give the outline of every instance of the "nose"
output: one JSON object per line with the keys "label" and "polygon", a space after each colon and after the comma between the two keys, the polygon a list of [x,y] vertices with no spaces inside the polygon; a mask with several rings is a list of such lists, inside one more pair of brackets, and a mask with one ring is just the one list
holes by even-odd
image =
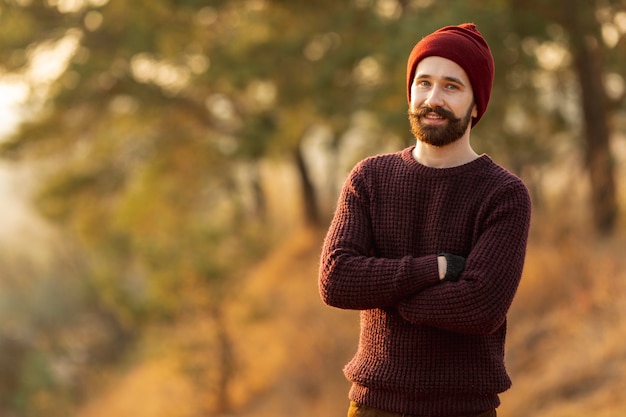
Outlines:
{"label": "nose", "polygon": [[443,107],[443,100],[441,96],[441,92],[436,88],[432,88],[429,92],[424,102],[424,104],[425,104],[432,108],[439,107]]}

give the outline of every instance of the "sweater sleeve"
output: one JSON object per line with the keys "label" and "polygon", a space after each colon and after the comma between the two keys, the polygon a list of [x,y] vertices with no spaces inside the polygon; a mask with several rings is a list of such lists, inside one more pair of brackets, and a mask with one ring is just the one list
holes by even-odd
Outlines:
{"label": "sweater sleeve", "polygon": [[370,219],[367,187],[363,184],[362,175],[357,167],[348,178],[342,190],[337,208],[324,242],[319,269],[319,289],[322,300],[328,305],[340,308],[362,310],[391,307],[395,305],[407,296],[439,282],[436,255],[420,257],[405,256],[397,259],[376,257],[372,235],[372,223]]}
{"label": "sweater sleeve", "polygon": [[481,218],[481,231],[477,240],[467,258],[465,269],[458,282],[443,282],[404,299],[398,305],[398,310],[405,319],[415,324],[424,325],[462,334],[487,334],[495,332],[504,322],[521,278],[525,256],[530,220],[531,202],[526,188],[520,180],[494,196]]}

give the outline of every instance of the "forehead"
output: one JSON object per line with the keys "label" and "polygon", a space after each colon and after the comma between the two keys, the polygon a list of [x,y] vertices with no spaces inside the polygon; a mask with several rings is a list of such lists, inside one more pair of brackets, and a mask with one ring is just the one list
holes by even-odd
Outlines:
{"label": "forehead", "polygon": [[418,63],[415,73],[415,77],[421,77],[426,75],[435,78],[453,78],[458,79],[466,85],[470,86],[469,79],[464,69],[455,62],[449,59],[437,56],[431,56],[425,58]]}

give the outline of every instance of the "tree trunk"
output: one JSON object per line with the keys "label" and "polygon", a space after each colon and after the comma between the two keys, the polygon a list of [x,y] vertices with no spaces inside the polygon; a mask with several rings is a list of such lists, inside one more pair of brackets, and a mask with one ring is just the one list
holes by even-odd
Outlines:
{"label": "tree trunk", "polygon": [[216,332],[218,352],[216,356],[217,360],[214,365],[219,368],[217,380],[216,393],[217,404],[216,411],[222,413],[230,412],[231,408],[230,395],[229,388],[235,373],[235,363],[232,342],[224,321],[220,307],[216,307],[212,309],[212,317],[216,326]]}
{"label": "tree trunk", "polygon": [[261,176],[259,170],[259,162],[255,161],[253,164],[253,168],[252,189],[254,201],[254,208],[253,206],[254,214],[257,219],[264,220],[267,218],[267,206],[266,197],[263,188],[261,184]]}
{"label": "tree trunk", "polygon": [[[585,158],[588,171],[591,189],[591,204],[595,229],[600,235],[609,235],[614,231],[617,218],[616,188],[614,174],[614,166],[610,150],[607,100],[603,85],[602,78],[601,46],[597,38],[588,34],[584,24],[578,23],[576,18],[569,19],[574,65],[580,81],[582,106],[584,115]],[[572,14],[576,14],[576,7],[570,7]]]}
{"label": "tree trunk", "polygon": [[308,169],[306,165],[300,145],[294,151],[294,155],[301,185],[302,194],[304,209],[305,222],[311,226],[319,226],[321,217],[319,211],[317,203],[317,194],[314,185],[311,180]]}

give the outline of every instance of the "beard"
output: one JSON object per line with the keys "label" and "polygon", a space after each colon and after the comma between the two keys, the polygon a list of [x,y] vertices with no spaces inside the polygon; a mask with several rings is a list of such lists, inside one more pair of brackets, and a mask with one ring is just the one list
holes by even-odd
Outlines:
{"label": "beard", "polygon": [[[408,113],[411,129],[411,131],[417,139],[427,144],[437,147],[443,147],[456,141],[462,137],[466,131],[468,126],[472,119],[472,112],[474,104],[472,103],[465,115],[459,119],[451,112],[439,107],[434,108],[426,107],[421,107],[413,112],[410,108]],[[430,111],[445,118],[449,122],[443,126],[431,126],[422,124],[422,120]]]}

